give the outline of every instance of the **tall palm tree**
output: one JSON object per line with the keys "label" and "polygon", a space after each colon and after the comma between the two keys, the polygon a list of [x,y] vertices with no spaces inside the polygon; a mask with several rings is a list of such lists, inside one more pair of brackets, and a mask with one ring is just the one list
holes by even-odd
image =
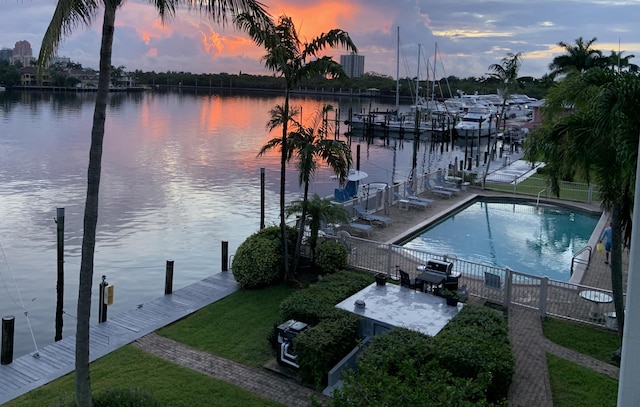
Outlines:
{"label": "tall palm tree", "polygon": [[284,258],[285,280],[292,280],[292,276],[289,270],[286,233],[285,194],[286,186],[287,138],[288,132],[290,93],[293,88],[299,85],[303,79],[321,75],[333,78],[342,78],[346,76],[342,67],[330,57],[317,55],[323,50],[328,47],[334,48],[340,46],[349,51],[358,52],[348,33],[340,29],[334,29],[322,34],[308,42],[301,41],[292,19],[284,15],[280,16],[277,25],[272,21],[270,25],[265,27],[257,21],[255,16],[248,13],[242,13],[235,18],[236,25],[249,33],[254,42],[266,50],[263,60],[267,69],[277,73],[285,79],[285,92],[281,118],[288,118],[282,122],[281,151],[280,200],[280,222],[282,243],[284,252]]}
{"label": "tall palm tree", "polygon": [[629,61],[636,56],[632,54],[624,56],[623,55],[625,51],[616,52],[612,50],[610,55],[608,57],[608,68],[619,70],[617,71],[627,70],[631,72],[638,72],[639,66]]}
{"label": "tall palm tree", "polygon": [[[496,130],[493,142],[489,142],[489,152],[491,155],[491,145],[495,146],[497,143],[497,136],[500,118],[504,118],[506,113],[507,100],[511,94],[511,89],[516,85],[520,85],[518,81],[518,75],[521,64],[521,53],[514,54],[512,53],[507,53],[507,56],[503,57],[500,64],[491,64],[488,68],[491,72],[487,74],[492,78],[497,80],[501,85],[501,96],[503,100],[500,113],[496,121]],[[483,178],[482,184],[484,188],[491,161],[491,159],[488,159]]]}
{"label": "tall palm tree", "polygon": [[587,42],[581,37],[575,40],[575,45],[566,43],[561,41],[557,44],[566,50],[565,54],[555,57],[549,67],[552,76],[564,75],[573,71],[582,72],[595,67],[602,67],[608,65],[608,59],[604,57],[602,51],[594,49],[591,47],[597,40],[596,36]]}
{"label": "tall palm tree", "polygon": [[578,176],[589,181],[593,178],[599,185],[603,209],[611,213],[612,231],[611,268],[612,288],[620,341],[624,327],[624,303],[622,277],[622,246],[629,241],[631,230],[631,219],[640,126],[640,113],[636,111],[640,100],[640,78],[636,73],[624,72],[619,73],[612,69],[594,68],[580,74],[570,75],[550,91],[543,107],[543,126],[532,131],[525,149],[527,160],[542,159],[545,163],[553,192],[559,195],[559,182]]}
{"label": "tall palm tree", "polygon": [[316,193],[309,200],[303,200],[293,201],[287,209],[287,215],[307,213],[309,219],[308,223],[310,231],[309,244],[312,255],[312,259],[315,258],[315,250],[320,228],[323,223],[345,223],[349,222],[351,218],[348,212],[344,206],[332,203],[330,199],[320,198]]}
{"label": "tall palm tree", "polygon": [[[327,138],[330,131],[326,118],[326,114],[333,109],[331,105],[325,105],[316,115],[310,126],[305,126],[296,120],[291,120],[296,129],[288,133],[286,140],[286,162],[296,157],[296,166],[299,172],[299,185],[304,187],[303,197],[301,208],[300,228],[294,254],[294,273],[298,264],[302,239],[306,222],[309,185],[317,171],[321,162],[327,163],[342,184],[346,179],[352,164],[351,148],[342,141]],[[283,147],[282,138],[273,138],[264,145],[258,154],[260,156],[273,149]],[[272,123],[278,123],[284,116],[283,107],[279,106],[272,110]]]}
{"label": "tall palm tree", "polygon": [[[113,41],[117,9],[123,5],[124,0],[59,0],[50,23],[43,38],[38,61],[40,73],[55,55],[63,36],[70,35],[77,25],[90,25],[96,17],[100,8],[104,7],[99,69],[99,78],[93,119],[87,179],[87,188],[83,227],[83,236],[77,311],[76,346],[76,370],[75,391],[76,403],[79,407],[92,406],[91,385],[89,369],[89,324],[91,304],[91,295],[98,214],[98,204],[102,153],[112,58]],[[186,0],[152,0],[148,2],[154,6],[163,22],[175,15],[176,8],[180,6],[203,13],[216,22],[225,23],[227,14],[248,13],[256,21],[256,25],[264,25],[265,21],[270,21],[262,5],[255,0],[220,0],[197,2]]]}

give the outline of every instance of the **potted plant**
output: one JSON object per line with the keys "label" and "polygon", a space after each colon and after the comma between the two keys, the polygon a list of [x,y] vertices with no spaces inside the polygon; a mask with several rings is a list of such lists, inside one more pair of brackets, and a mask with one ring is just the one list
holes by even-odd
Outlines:
{"label": "potted plant", "polygon": [[443,295],[446,299],[447,305],[453,306],[457,306],[459,299],[459,295],[457,291],[448,290],[444,290]]}
{"label": "potted plant", "polygon": [[376,285],[383,286],[386,284],[387,278],[386,274],[382,273],[377,273],[375,276]]}

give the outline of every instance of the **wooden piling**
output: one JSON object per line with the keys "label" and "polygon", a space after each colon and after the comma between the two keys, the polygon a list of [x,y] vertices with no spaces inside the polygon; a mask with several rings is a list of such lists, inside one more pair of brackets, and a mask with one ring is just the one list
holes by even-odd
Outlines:
{"label": "wooden piling", "polygon": [[2,319],[2,333],[0,353],[0,364],[4,365],[11,364],[13,360],[14,340],[15,318],[13,315],[8,316],[4,316]]}
{"label": "wooden piling", "polygon": [[57,208],[56,213],[57,243],[57,271],[56,294],[55,328],[55,332],[54,341],[58,341],[62,339],[64,302],[64,228],[65,208]]}
{"label": "wooden piling", "polygon": [[222,241],[222,271],[228,271],[228,241]]}
{"label": "wooden piling", "polygon": [[164,293],[165,295],[172,294],[173,290],[173,283],[174,261],[172,260],[167,260],[166,262],[165,281],[165,286]]}

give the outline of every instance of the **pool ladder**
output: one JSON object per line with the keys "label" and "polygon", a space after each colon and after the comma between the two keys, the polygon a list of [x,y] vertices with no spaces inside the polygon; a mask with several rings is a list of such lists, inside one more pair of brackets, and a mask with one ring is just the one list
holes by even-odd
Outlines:
{"label": "pool ladder", "polygon": [[[588,267],[590,260],[592,251],[592,247],[590,246],[586,246],[580,250],[575,254],[574,254],[572,258],[570,275],[572,276],[574,271],[574,267],[576,263],[580,264],[584,264]],[[577,257],[582,253],[586,251],[590,252],[589,253],[587,260],[582,259]]]}

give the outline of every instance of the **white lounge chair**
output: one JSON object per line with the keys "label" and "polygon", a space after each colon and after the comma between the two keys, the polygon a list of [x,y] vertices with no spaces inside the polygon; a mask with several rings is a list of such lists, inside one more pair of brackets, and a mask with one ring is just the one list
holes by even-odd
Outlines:
{"label": "white lounge chair", "polygon": [[434,200],[427,198],[420,197],[415,194],[411,186],[407,185],[405,189],[406,195],[408,197],[414,200],[424,202],[428,204],[433,204]]}
{"label": "white lounge chair", "polygon": [[372,224],[379,223],[386,227],[386,226],[392,222],[392,219],[387,217],[371,214],[367,212],[359,205],[354,205],[353,207],[356,212],[358,218],[369,222]]}
{"label": "white lounge chair", "polygon": [[439,196],[443,198],[449,198],[449,199],[453,196],[453,192],[440,188],[437,188],[432,185],[431,184],[428,177],[426,177],[424,183],[425,181],[425,188],[435,195]]}
{"label": "white lounge chair", "polygon": [[395,192],[394,195],[398,201],[406,201],[410,207],[411,206],[418,208],[426,209],[429,205],[429,203],[421,200],[417,200],[410,197],[404,197],[397,192]]}
{"label": "white lounge chair", "polygon": [[456,187],[446,183],[443,177],[437,177],[433,179],[436,188],[445,190],[453,193],[453,195],[457,195],[457,193],[461,191],[460,189]]}

